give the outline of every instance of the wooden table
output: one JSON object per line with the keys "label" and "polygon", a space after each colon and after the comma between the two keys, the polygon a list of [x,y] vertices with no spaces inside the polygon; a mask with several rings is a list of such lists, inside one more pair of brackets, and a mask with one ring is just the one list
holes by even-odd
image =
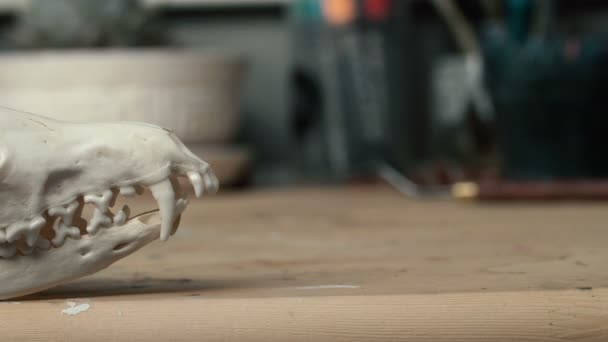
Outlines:
{"label": "wooden table", "polygon": [[[169,242],[153,244],[96,275],[30,297],[0,303],[0,340],[107,341],[326,341],[395,341],[608,341],[608,203],[482,204],[447,201],[413,201],[381,186],[342,189],[231,193],[195,202],[184,216],[180,230]],[[69,306],[87,308],[74,316],[61,312]]]}

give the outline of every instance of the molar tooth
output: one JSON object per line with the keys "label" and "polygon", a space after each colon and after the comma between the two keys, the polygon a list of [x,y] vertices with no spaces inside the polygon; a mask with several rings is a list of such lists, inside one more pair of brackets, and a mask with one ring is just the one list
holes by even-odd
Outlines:
{"label": "molar tooth", "polygon": [[28,230],[25,234],[26,238],[26,242],[29,247],[33,247],[38,240],[40,235],[40,231],[47,223],[45,218],[39,215],[30,221],[29,224]]}
{"label": "molar tooth", "polygon": [[60,221],[54,226],[55,236],[52,241],[53,245],[57,247],[61,247],[65,241],[66,237],[69,237],[73,239],[80,239],[80,229],[77,227],[71,227],[67,225]]}
{"label": "molar tooth", "polygon": [[130,208],[126,205],[124,205],[120,211],[114,216],[114,223],[118,226],[124,225],[126,222],[130,213]]}
{"label": "molar tooth", "polygon": [[158,183],[148,186],[159,207],[161,218],[161,230],[160,237],[161,241],[167,241],[169,237],[176,217],[175,212],[175,192],[172,183],[168,178]]}
{"label": "molar tooth", "polygon": [[28,226],[29,226],[27,222],[22,220],[14,223],[10,225],[6,228],[6,238],[7,242],[11,243],[19,239],[20,236],[27,230]]}
{"label": "molar tooth", "polygon": [[123,186],[119,188],[119,192],[122,196],[129,197],[135,196],[137,192],[136,188],[133,186]]}
{"label": "molar tooth", "polygon": [[21,241],[17,244],[17,248],[19,252],[23,255],[31,255],[34,250],[34,247],[30,246],[29,246]]}
{"label": "molar tooth", "polygon": [[47,239],[43,238],[39,238],[36,243],[35,246],[37,249],[44,250],[48,250],[51,246],[51,242]]}
{"label": "molar tooth", "polygon": [[203,181],[199,172],[193,171],[188,171],[187,175],[194,189],[196,197],[199,198],[202,196],[204,189]]}
{"label": "molar tooth", "polygon": [[96,207],[94,210],[93,216],[90,221],[87,225],[86,230],[88,233],[93,235],[97,232],[100,227],[110,227],[112,224],[112,219],[103,212]]}
{"label": "molar tooth", "polygon": [[46,220],[41,216],[39,215],[30,220],[23,220],[12,224],[6,229],[6,233],[5,235],[6,241],[11,242],[17,241],[22,235],[25,235],[28,246],[33,246],[38,238],[41,228],[46,224]]}
{"label": "molar tooth", "polygon": [[113,200],[114,195],[112,191],[108,189],[103,191],[101,195],[91,194],[85,195],[83,199],[85,203],[89,204],[94,204],[98,209],[104,213],[107,211]]}
{"label": "molar tooth", "polygon": [[75,213],[79,206],[80,205],[78,201],[74,201],[66,206],[60,207],[55,207],[48,210],[49,215],[54,216],[59,216],[59,219],[56,221],[54,226],[55,236],[52,241],[53,245],[60,247],[64,243],[66,236],[75,239],[80,239],[80,229],[77,227],[73,227],[71,226],[73,219]]}
{"label": "molar tooth", "polygon": [[17,248],[15,243],[2,243],[4,244],[0,244],[0,258],[8,258],[6,259],[13,257],[17,252]]}
{"label": "molar tooth", "polygon": [[[110,189],[102,191],[101,195],[91,194],[85,195],[83,199],[85,203],[92,204],[95,206],[95,209],[92,217],[85,230],[90,234],[95,234],[100,227],[108,227],[112,225],[112,219],[106,215],[112,202],[114,198],[114,194]],[[131,187],[134,191],[135,191],[135,188]],[[122,192],[122,186],[121,188],[121,194]]]}
{"label": "molar tooth", "polygon": [[62,206],[50,208],[48,212],[50,216],[59,216],[64,224],[71,225],[73,220],[74,215],[79,206],[79,202],[75,200],[66,206]]}

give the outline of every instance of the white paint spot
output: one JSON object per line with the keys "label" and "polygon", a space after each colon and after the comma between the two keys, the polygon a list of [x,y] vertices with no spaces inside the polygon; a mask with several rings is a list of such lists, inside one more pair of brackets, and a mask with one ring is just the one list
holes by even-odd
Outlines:
{"label": "white paint spot", "polygon": [[62,310],[61,312],[62,314],[73,315],[77,315],[90,309],[90,304],[86,303],[78,304],[75,302],[67,301],[68,308]]}
{"label": "white paint spot", "polygon": [[318,285],[316,286],[305,286],[295,287],[295,289],[300,290],[307,290],[326,289],[356,289],[361,287],[357,285]]}

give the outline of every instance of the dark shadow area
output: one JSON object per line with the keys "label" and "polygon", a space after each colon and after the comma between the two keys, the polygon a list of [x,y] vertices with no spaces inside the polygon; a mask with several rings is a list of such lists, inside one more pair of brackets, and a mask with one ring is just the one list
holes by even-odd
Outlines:
{"label": "dark shadow area", "polygon": [[223,280],[219,279],[211,280],[204,280],[184,278],[176,279],[161,279],[145,278],[128,280],[107,278],[108,279],[86,279],[63,285],[34,294],[14,299],[18,301],[50,300],[57,299],[87,298],[109,296],[136,295],[171,293],[176,293],[192,291],[193,296],[217,290],[256,287],[258,281],[249,279],[233,280]]}

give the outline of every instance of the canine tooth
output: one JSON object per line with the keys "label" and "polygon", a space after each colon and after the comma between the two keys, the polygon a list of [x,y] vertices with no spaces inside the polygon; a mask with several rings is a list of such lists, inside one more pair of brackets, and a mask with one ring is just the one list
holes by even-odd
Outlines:
{"label": "canine tooth", "polygon": [[158,183],[151,185],[149,188],[159,207],[161,218],[161,230],[160,237],[161,241],[167,241],[170,235],[174,221],[176,217],[175,212],[175,194],[172,183],[168,178]]}
{"label": "canine tooth", "polygon": [[3,243],[5,244],[0,244],[0,257],[3,258],[10,258],[14,256],[17,252],[17,249],[16,244],[12,243],[13,244]]}
{"label": "canine tooth", "polygon": [[202,196],[204,189],[203,181],[199,172],[193,171],[188,171],[187,175],[194,189],[196,197],[199,198]]}
{"label": "canine tooth", "polygon": [[130,208],[126,205],[124,205],[120,211],[114,216],[114,224],[120,226],[125,224],[127,220],[130,213]]}
{"label": "canine tooth", "polygon": [[5,243],[6,241],[6,232],[4,228],[0,228],[0,244]]}
{"label": "canine tooth", "polygon": [[189,199],[187,198],[179,198],[176,202],[175,208],[176,214],[177,219],[174,224],[171,233],[172,236],[176,233],[179,226],[179,221],[180,215],[184,212],[187,207],[189,203]]}
{"label": "canine tooth", "polygon": [[186,198],[181,198],[176,201],[175,209],[176,213],[176,217],[178,215],[181,215],[185,210],[189,203],[189,200]]}

